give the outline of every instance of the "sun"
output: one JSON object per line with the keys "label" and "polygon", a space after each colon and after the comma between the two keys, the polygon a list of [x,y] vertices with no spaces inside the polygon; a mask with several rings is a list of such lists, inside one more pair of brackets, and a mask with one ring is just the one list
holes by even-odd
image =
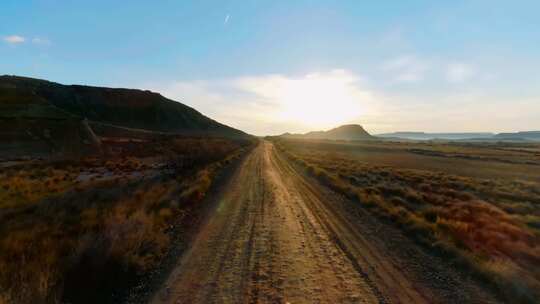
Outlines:
{"label": "sun", "polygon": [[300,122],[308,127],[317,128],[329,128],[349,122],[354,119],[359,117],[363,112],[361,107],[362,101],[366,99],[365,94],[354,85],[355,79],[345,72],[338,71],[326,75],[316,74],[312,74],[300,79],[290,79],[278,87],[277,97],[281,105],[279,115],[282,120],[289,121]]}

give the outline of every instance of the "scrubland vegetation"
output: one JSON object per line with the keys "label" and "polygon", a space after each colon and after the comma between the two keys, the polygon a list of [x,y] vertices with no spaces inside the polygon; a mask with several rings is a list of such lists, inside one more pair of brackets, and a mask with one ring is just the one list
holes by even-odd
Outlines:
{"label": "scrubland vegetation", "polygon": [[[447,144],[421,143],[410,144],[381,142],[355,143],[275,139],[276,145],[280,151],[325,185],[346,196],[382,219],[392,223],[432,253],[446,257],[463,270],[464,275],[474,275],[499,293],[506,301],[514,303],[535,303],[540,295],[540,182],[538,178],[540,171],[538,147],[512,147],[492,145],[467,146]],[[516,178],[516,172],[507,172],[513,165],[521,178]]]}
{"label": "scrubland vegetation", "polygon": [[188,227],[196,222],[201,203],[216,177],[229,164],[243,155],[252,145],[251,140],[235,140],[176,137],[150,143],[127,143],[115,148],[106,156],[67,161],[18,163],[1,169],[0,181],[0,303],[44,303],[56,302],[99,303],[117,301],[121,295],[111,296],[115,291],[128,289],[139,278],[158,265],[172,245],[171,230],[176,227]]}

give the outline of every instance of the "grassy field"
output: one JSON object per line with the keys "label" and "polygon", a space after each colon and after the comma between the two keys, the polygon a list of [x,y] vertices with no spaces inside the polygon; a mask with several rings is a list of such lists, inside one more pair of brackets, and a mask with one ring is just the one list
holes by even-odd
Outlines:
{"label": "grassy field", "polygon": [[140,277],[154,268],[171,247],[171,232],[174,227],[189,227],[197,218],[201,203],[218,174],[229,164],[243,155],[254,144],[249,140],[235,140],[175,137],[151,142],[138,142],[120,139],[103,139],[104,145],[109,151],[106,156],[66,161],[25,161],[3,164],[0,176],[0,303],[32,303],[55,302],[100,303],[111,301],[112,292],[127,289]]}
{"label": "grassy field", "polygon": [[383,220],[391,222],[432,253],[448,257],[467,274],[474,275],[490,286],[508,301],[516,303],[534,303],[540,295],[540,172],[540,146],[532,144],[495,144],[363,142],[342,142],[295,140],[274,138],[277,148],[325,185],[357,202],[359,207],[365,208]]}

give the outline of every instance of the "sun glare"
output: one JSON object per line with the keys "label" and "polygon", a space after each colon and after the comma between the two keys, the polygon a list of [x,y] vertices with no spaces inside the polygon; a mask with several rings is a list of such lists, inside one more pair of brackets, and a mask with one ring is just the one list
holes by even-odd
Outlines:
{"label": "sun glare", "polygon": [[364,95],[353,83],[357,80],[345,72],[339,71],[327,75],[313,74],[300,79],[289,80],[279,86],[276,97],[280,101],[281,107],[279,115],[282,120],[300,122],[310,127],[321,128],[328,128],[349,122],[362,114],[361,106]]}

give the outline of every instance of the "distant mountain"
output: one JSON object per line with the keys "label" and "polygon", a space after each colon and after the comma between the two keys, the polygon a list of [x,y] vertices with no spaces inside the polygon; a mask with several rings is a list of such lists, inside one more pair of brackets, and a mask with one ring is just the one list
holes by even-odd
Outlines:
{"label": "distant mountain", "polygon": [[540,141],[540,131],[520,131],[522,132],[510,133],[500,133],[494,136],[495,139],[517,140],[525,140],[536,141]]}
{"label": "distant mountain", "polygon": [[294,134],[286,133],[280,136],[285,137],[294,138],[317,139],[340,140],[371,140],[376,139],[368,133],[362,126],[355,124],[351,124],[349,125],[345,125],[326,131],[314,131],[303,134]]}
{"label": "distant mountain", "polygon": [[418,140],[431,140],[435,139],[450,140],[476,139],[479,138],[490,138],[496,134],[487,132],[467,133],[436,133],[414,132],[395,132],[391,133],[387,133],[374,135],[377,137],[386,138],[396,138]]}
{"label": "distant mountain", "polygon": [[166,98],[157,93],[141,90],[98,87],[75,85],[64,85],[43,80],[13,76],[0,76],[0,94],[3,104],[8,103],[15,104],[17,100],[10,100],[9,96],[25,96],[24,100],[17,99],[20,104],[19,108],[25,109],[24,103],[34,103],[38,101],[48,107],[53,106],[58,110],[80,118],[86,118],[91,121],[106,123],[123,127],[165,132],[236,137],[246,137],[245,133],[222,124],[203,115],[194,109],[183,104]]}
{"label": "distant mountain", "polygon": [[374,136],[385,139],[394,139],[417,140],[441,140],[464,141],[491,141],[489,142],[498,141],[540,141],[540,131],[522,131],[524,132],[506,133],[501,133],[497,134],[488,132],[464,133],[436,133],[414,132],[398,132],[379,134]]}

